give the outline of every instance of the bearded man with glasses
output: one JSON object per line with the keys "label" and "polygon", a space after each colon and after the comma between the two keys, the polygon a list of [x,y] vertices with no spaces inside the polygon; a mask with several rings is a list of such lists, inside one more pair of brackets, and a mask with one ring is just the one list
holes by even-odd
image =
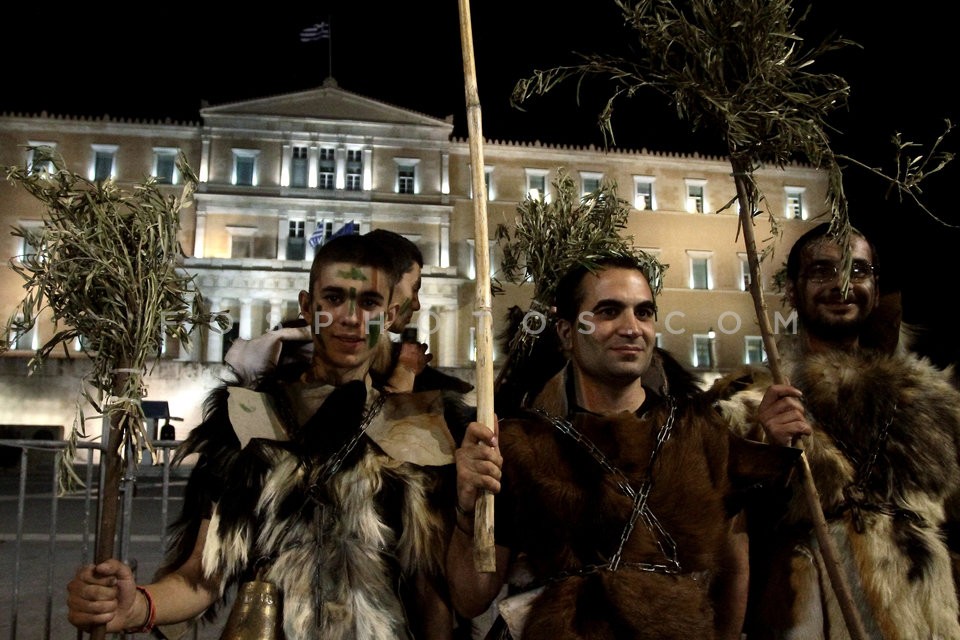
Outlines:
{"label": "bearded man with glasses", "polygon": [[[846,254],[826,222],[803,235],[792,248],[786,266],[786,297],[797,313],[798,331],[778,340],[782,367],[791,384],[799,390],[812,432],[803,442],[828,527],[837,544],[850,590],[869,637],[891,640],[913,638],[960,638],[953,558],[960,547],[960,396],[944,372],[903,349],[875,348],[866,342],[880,302],[876,248],[858,231],[852,230]],[[773,638],[840,639],[850,638],[814,535],[798,473],[784,495],[771,490],[766,497],[780,503],[760,500],[748,514],[751,524],[751,580],[746,631],[750,640]],[[805,434],[795,429],[769,429],[774,423],[759,394],[770,382],[769,371],[757,368],[731,378],[746,389],[721,405],[742,434],[783,444]],[[760,433],[752,416],[766,425],[766,433]]]}

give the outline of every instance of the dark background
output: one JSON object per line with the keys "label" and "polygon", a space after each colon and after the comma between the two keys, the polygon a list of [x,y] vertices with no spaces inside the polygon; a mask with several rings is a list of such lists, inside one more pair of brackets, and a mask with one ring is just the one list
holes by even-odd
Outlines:
{"label": "dark background", "polygon": [[[319,1],[306,8],[286,2],[243,10],[236,5],[165,5],[162,11],[140,5],[86,10],[75,5],[57,8],[43,2],[20,6],[20,18],[8,20],[0,111],[122,117],[198,122],[202,103],[217,104],[315,88],[331,73],[343,89],[437,117],[454,116],[456,135],[467,137],[458,3],[453,0],[410,3]],[[816,61],[818,71],[840,74],[852,86],[848,107],[831,115],[833,149],[892,172],[894,132],[926,148],[945,130],[944,119],[956,120],[956,103],[952,98],[957,58],[955,23],[940,0],[915,0],[884,9],[877,2],[794,2],[797,16],[811,4],[811,15],[797,30],[811,44],[833,34],[859,43]],[[527,104],[525,112],[509,107],[512,85],[534,69],[576,62],[572,52],[608,51],[633,39],[612,0],[566,3],[537,0],[473,0],[472,25],[483,131],[486,139],[604,145],[595,117],[607,90],[599,83],[584,86],[578,99],[572,83]],[[955,208],[958,164],[954,163],[924,184],[924,201],[942,223],[910,204],[884,200],[885,185],[862,170],[847,168],[844,181],[853,221],[877,242],[882,256],[882,288],[902,291],[905,320],[934,328],[940,340],[936,355],[941,361],[956,352],[950,300],[954,267],[948,257],[956,252],[960,219]],[[617,147],[722,154],[718,140],[690,132],[658,94],[646,94],[620,104],[614,124]],[[332,40],[302,45],[299,30],[321,20],[331,23]],[[949,135],[944,148],[956,152],[960,136]]]}

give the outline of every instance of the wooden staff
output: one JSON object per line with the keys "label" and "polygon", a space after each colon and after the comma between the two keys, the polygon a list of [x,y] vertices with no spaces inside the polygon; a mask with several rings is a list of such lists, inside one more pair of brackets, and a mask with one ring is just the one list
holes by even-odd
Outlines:
{"label": "wooden staff", "polygon": [[[476,277],[475,316],[477,320],[476,340],[477,416],[478,421],[491,427],[495,425],[493,393],[494,383],[492,356],[492,317],[486,193],[480,106],[477,87],[469,0],[458,0],[465,83],[466,108],[468,124],[472,188],[475,224],[475,251]],[[494,509],[493,496],[484,490],[477,499],[475,509],[474,542],[474,564],[479,573],[493,573],[496,569],[494,542]]]}
{"label": "wooden staff", "polygon": [[[835,543],[829,532],[807,457],[803,452],[800,456],[804,496],[831,585],[837,598],[848,631],[852,640],[868,640],[861,618],[853,600],[849,586],[841,567],[840,557]],[[784,384],[786,380],[780,366],[780,357],[767,314],[760,285],[759,260],[753,228],[752,211],[756,198],[751,197],[754,192],[743,176],[751,169],[745,160],[732,159],[738,199],[741,204],[739,217],[751,275],[750,288],[769,366],[775,383]]]}
{"label": "wooden staff", "polygon": [[[105,470],[100,489],[100,516],[96,539],[95,564],[99,564],[113,557],[119,510],[120,488],[123,476],[123,465],[121,455],[124,445],[129,417],[125,410],[113,413],[110,417],[109,430],[100,452],[100,463]],[[113,390],[118,397],[122,394],[129,374],[125,372],[115,374]],[[91,640],[103,640],[106,636],[106,623],[91,628]]]}

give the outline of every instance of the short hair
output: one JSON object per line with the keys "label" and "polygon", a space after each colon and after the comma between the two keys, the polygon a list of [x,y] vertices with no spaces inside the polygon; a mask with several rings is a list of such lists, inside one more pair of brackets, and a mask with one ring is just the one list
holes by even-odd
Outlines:
{"label": "short hair", "polygon": [[334,237],[318,248],[314,257],[310,272],[309,294],[313,295],[313,289],[322,271],[327,265],[338,262],[349,263],[363,267],[371,267],[381,271],[387,276],[390,293],[398,280],[395,272],[394,259],[374,242],[366,236],[350,234]]}
{"label": "short hair", "polygon": [[398,233],[384,229],[377,228],[364,235],[382,249],[386,249],[393,263],[393,272],[397,282],[416,264],[422,268],[424,263],[422,253],[415,243]]}
{"label": "short hair", "polygon": [[572,322],[576,321],[577,312],[585,297],[585,292],[582,285],[585,276],[589,273],[594,273],[611,268],[619,268],[636,270],[644,276],[650,286],[655,298],[654,286],[651,282],[651,275],[649,271],[649,264],[644,262],[640,259],[629,255],[617,255],[604,257],[592,261],[588,264],[582,262],[568,270],[559,280],[555,292],[555,301],[556,313],[559,318]]}
{"label": "short hair", "polygon": [[[832,224],[828,222],[823,222],[809,230],[799,237],[792,247],[788,256],[786,267],[786,280],[796,283],[798,281],[803,251],[817,240],[825,238],[836,241],[835,235],[831,233]],[[860,230],[850,226],[850,234],[865,239],[871,251],[874,274],[879,271],[879,255],[876,247]]]}

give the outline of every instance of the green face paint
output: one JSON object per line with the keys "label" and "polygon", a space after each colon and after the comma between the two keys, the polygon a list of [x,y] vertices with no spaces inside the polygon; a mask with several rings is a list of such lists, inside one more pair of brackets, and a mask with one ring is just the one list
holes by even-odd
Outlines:
{"label": "green face paint", "polygon": [[356,314],[357,306],[357,290],[353,287],[349,288],[348,301],[348,312],[351,316]]}
{"label": "green face paint", "polygon": [[363,272],[361,268],[354,266],[347,270],[338,272],[338,276],[346,279],[359,280],[364,282],[367,281],[367,277]]}
{"label": "green face paint", "polygon": [[377,343],[381,334],[381,322],[372,322],[368,324],[368,329],[367,340],[368,348],[373,348]]}

